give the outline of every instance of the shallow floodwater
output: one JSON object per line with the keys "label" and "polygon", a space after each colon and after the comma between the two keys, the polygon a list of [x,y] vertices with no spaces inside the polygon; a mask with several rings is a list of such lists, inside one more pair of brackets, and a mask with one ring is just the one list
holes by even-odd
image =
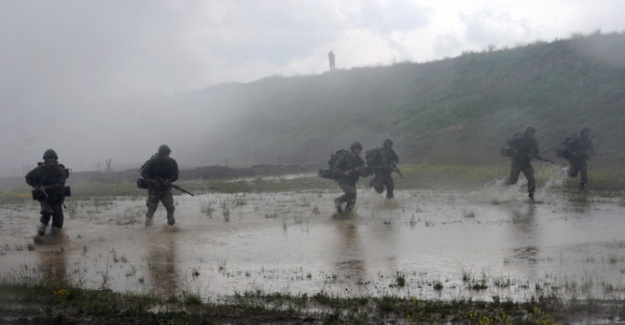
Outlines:
{"label": "shallow floodwater", "polygon": [[481,191],[468,193],[415,190],[396,192],[396,199],[388,201],[361,184],[356,213],[336,215],[332,201],[341,191],[295,192],[247,194],[210,194],[199,196],[175,196],[177,227],[167,228],[164,208],[160,205],[151,228],[144,228],[145,198],[124,198],[77,201],[67,200],[65,235],[60,243],[32,244],[38,221],[38,203],[0,206],[0,273],[4,276],[25,279],[43,275],[85,287],[169,295],[183,292],[198,294],[206,299],[221,298],[248,291],[276,292],[296,294],[325,292],[343,297],[392,295],[443,299],[524,300],[553,295],[564,298],[625,298],[625,208],[622,198],[603,198],[587,193],[559,194],[537,193],[537,202],[529,203],[521,188],[504,188],[494,183]]}

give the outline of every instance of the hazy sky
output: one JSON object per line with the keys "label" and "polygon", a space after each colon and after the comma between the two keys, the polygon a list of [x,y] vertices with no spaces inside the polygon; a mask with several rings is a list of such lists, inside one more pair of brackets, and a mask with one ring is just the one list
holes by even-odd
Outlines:
{"label": "hazy sky", "polygon": [[[37,140],[46,135],[68,136],[68,122],[79,123],[87,130],[103,126],[89,125],[94,118],[87,103],[113,99],[134,98],[193,90],[228,82],[247,82],[273,75],[292,76],[324,73],[328,68],[327,54],[331,49],[336,55],[336,68],[343,69],[361,66],[386,65],[403,61],[422,62],[457,56],[465,51],[480,51],[492,45],[499,48],[570,37],[572,33],[625,31],[625,0],[529,0],[521,1],[487,0],[390,1],[318,0],[313,1],[245,0],[194,1],[190,0],[108,0],[104,1],[62,0],[1,0],[0,5],[0,41],[2,48],[0,59],[0,106],[3,111],[0,168],[0,174],[37,160],[46,147],[63,147],[58,142]],[[81,140],[91,145],[107,147],[100,136],[83,135]],[[121,155],[109,147],[111,158]]]}

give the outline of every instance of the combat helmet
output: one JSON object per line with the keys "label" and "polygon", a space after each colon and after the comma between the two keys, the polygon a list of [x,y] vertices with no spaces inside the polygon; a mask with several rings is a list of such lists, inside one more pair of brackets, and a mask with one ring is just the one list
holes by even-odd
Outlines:
{"label": "combat helmet", "polygon": [[587,126],[581,126],[579,130],[579,134],[581,135],[582,134],[589,134],[590,132],[590,128]]}
{"label": "combat helmet", "polygon": [[391,145],[393,145],[393,140],[389,138],[386,138],[383,142],[383,146],[385,147]]}
{"label": "combat helmet", "polygon": [[535,127],[531,125],[527,125],[529,126],[526,126],[523,132],[524,135],[526,135],[530,133],[535,133],[536,131]]}
{"label": "combat helmet", "polygon": [[158,155],[167,154],[171,153],[171,150],[167,145],[163,144],[158,149]]}
{"label": "combat helmet", "polygon": [[52,149],[49,149],[45,151],[43,155],[43,159],[51,158],[58,159],[57,153]]}
{"label": "combat helmet", "polygon": [[350,149],[357,148],[359,148],[361,151],[363,147],[362,146],[360,142],[356,141],[351,144]]}

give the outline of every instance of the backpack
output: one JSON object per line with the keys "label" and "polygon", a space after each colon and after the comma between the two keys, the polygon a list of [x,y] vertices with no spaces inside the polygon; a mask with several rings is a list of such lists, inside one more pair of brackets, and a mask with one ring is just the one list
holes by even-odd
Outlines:
{"label": "backpack", "polygon": [[349,151],[345,149],[341,149],[333,153],[332,153],[330,158],[328,161],[329,168],[332,169],[339,158],[348,153],[349,153]]}
{"label": "backpack", "polygon": [[576,139],[575,135],[571,136],[569,136],[565,138],[563,143],[564,143],[565,146],[567,146],[573,143]]}
{"label": "backpack", "polygon": [[323,168],[319,169],[318,175],[319,177],[328,179],[337,180],[337,176],[334,175],[333,168],[337,160],[341,157],[348,153],[349,153],[349,151],[344,149],[341,149],[331,154],[330,158],[328,162],[329,169],[325,169]]}
{"label": "backpack", "polygon": [[573,158],[573,156],[571,152],[571,148],[576,144],[578,140],[575,134],[574,135],[566,137],[563,142],[564,146],[565,147],[557,150],[557,156],[565,159],[569,160]]}
{"label": "backpack", "polygon": [[365,161],[368,167],[369,166],[382,166],[383,162],[383,148],[378,148],[374,149],[371,149],[366,152],[365,157]]}

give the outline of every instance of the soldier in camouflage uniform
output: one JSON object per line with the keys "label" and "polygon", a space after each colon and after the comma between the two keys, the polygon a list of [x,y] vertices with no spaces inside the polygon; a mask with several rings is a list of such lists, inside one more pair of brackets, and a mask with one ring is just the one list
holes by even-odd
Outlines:
{"label": "soldier in camouflage uniform", "polygon": [[171,149],[166,145],[161,145],[158,150],[158,153],[152,156],[142,167],[140,172],[142,177],[149,182],[148,196],[146,204],[148,209],[146,215],[145,226],[148,227],[152,225],[153,221],[153,216],[158,206],[159,201],[165,206],[167,213],[167,223],[172,227],[175,223],[174,213],[175,209],[173,198],[171,191],[171,183],[175,182],[178,178],[179,172],[177,163],[174,159],[170,157]]}
{"label": "soldier in camouflage uniform", "polygon": [[34,191],[34,195],[40,202],[41,210],[40,224],[38,231],[38,236],[44,236],[51,218],[52,218],[52,226],[50,235],[55,237],[63,226],[64,219],[63,208],[64,197],[63,192],[64,187],[67,177],[66,170],[58,162],[58,157],[56,153],[53,149],[49,149],[44,152],[43,156],[44,162],[39,164],[24,177],[27,184],[33,187]]}
{"label": "soldier in camouflage uniform", "polygon": [[358,142],[354,142],[350,147],[350,152],[345,154],[338,158],[333,167],[334,175],[338,175],[337,183],[344,193],[343,195],[335,199],[334,202],[338,213],[343,213],[342,204],[346,202],[345,212],[349,212],[353,210],[356,200],[356,182],[359,180],[361,168],[365,165],[364,160],[360,157],[360,153],[362,150],[362,145]]}
{"label": "soldier in camouflage uniform", "polygon": [[583,191],[588,183],[587,170],[587,162],[590,154],[594,153],[593,143],[589,137],[590,129],[586,126],[582,126],[579,131],[579,134],[565,140],[566,150],[568,154],[567,157],[570,163],[570,168],[567,175],[571,177],[576,177],[579,172],[580,175],[580,180],[579,189]]}
{"label": "soldier in camouflage uniform", "polygon": [[386,196],[387,199],[394,199],[394,181],[392,177],[392,172],[397,170],[396,165],[399,161],[399,157],[393,149],[393,143],[392,139],[388,138],[383,141],[383,147],[379,149],[381,152],[381,168],[376,168],[374,177],[371,181],[370,185],[374,187],[375,191],[380,194],[384,192],[385,186],[387,191]]}
{"label": "soldier in camouflage uniform", "polygon": [[539,157],[539,151],[538,144],[534,137],[536,130],[533,126],[529,125],[524,130],[522,134],[518,133],[506,141],[506,144],[513,150],[513,154],[511,158],[511,170],[509,176],[504,184],[509,185],[516,184],[520,174],[522,172],[526,178],[528,183],[527,184],[528,196],[530,200],[534,200],[535,184],[534,171],[530,160],[535,157]]}

